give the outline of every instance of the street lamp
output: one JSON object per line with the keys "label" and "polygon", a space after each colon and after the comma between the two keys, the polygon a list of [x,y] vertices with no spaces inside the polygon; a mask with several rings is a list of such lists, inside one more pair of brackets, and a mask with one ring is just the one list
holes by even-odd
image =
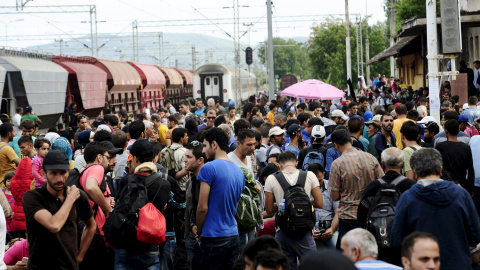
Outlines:
{"label": "street lamp", "polygon": [[8,47],[8,24],[13,23],[11,22],[15,22],[24,21],[24,19],[15,19],[17,20],[13,20],[6,22],[8,23],[3,23],[5,27],[5,45],[6,43],[5,47]]}

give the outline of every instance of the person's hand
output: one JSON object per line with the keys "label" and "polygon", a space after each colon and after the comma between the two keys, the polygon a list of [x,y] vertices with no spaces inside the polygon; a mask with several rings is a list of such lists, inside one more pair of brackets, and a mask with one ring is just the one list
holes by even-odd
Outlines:
{"label": "person's hand", "polygon": [[191,230],[192,230],[192,232],[196,238],[197,236],[197,227],[198,226],[194,225]]}
{"label": "person's hand", "polygon": [[83,262],[84,256],[83,255],[81,256],[79,255],[81,254],[77,255],[77,260],[78,264],[81,264]]}
{"label": "person's hand", "polygon": [[69,186],[67,189],[67,198],[72,198],[75,202],[80,196],[80,191],[74,184],[73,186]]}
{"label": "person's hand", "polygon": [[333,231],[330,227],[329,229],[328,229],[321,235],[321,239],[323,240],[327,240],[332,238],[334,232]]}
{"label": "person's hand", "polygon": [[15,270],[26,270],[27,268],[27,263],[20,261],[18,261],[15,265]]}
{"label": "person's hand", "polygon": [[201,242],[201,236],[200,235],[196,235],[196,237],[195,237],[197,241],[197,242]]}
{"label": "person's hand", "polygon": [[314,239],[318,239],[321,235],[320,231],[314,230],[314,231],[313,235]]}
{"label": "person's hand", "polygon": [[115,206],[115,202],[116,203],[114,198],[112,197],[110,197],[110,206],[113,208]]}

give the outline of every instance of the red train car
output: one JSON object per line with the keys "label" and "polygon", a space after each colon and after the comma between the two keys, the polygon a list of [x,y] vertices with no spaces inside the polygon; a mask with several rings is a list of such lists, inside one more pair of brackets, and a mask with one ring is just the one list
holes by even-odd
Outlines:
{"label": "red train car", "polygon": [[166,95],[171,101],[173,105],[178,105],[178,104],[182,98],[182,93],[181,93],[183,86],[183,79],[181,74],[174,68],[157,66],[158,69],[164,74],[166,81]]}
{"label": "red train car", "polygon": [[164,95],[163,90],[166,84],[166,79],[164,75],[156,66],[150,64],[131,62],[127,62],[132,65],[139,74],[141,78],[142,82],[141,86],[138,90],[138,95],[140,99],[141,109],[143,111],[148,108],[155,112],[163,105]]}

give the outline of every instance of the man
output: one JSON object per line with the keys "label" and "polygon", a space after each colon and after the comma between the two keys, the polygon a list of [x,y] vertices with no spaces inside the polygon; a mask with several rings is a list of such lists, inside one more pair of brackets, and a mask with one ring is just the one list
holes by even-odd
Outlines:
{"label": "man", "polygon": [[319,125],[323,126],[324,124],[324,122],[320,119],[322,118],[314,117],[309,117],[308,121],[304,129],[302,129],[302,138],[306,145],[306,146],[310,146],[312,129],[313,129],[314,126]]}
{"label": "man", "polygon": [[[445,123],[450,120],[454,120],[458,121],[459,117],[458,113],[455,111],[447,111],[443,113],[442,118],[442,124]],[[436,147],[437,144],[441,142],[447,141],[447,137],[445,131],[435,134],[433,146]],[[470,136],[464,132],[460,131],[457,136],[458,140],[468,145],[470,140]]]}
{"label": "man", "polygon": [[309,152],[316,152],[320,154],[323,158],[323,162],[319,163],[324,167],[325,165],[326,153],[327,149],[322,145],[324,145],[324,141],[326,134],[325,129],[323,126],[319,125],[315,125],[312,129],[311,139],[310,144],[310,146],[304,149],[300,150],[299,154],[298,155],[298,159],[297,168],[299,169],[303,169],[304,167],[305,159]]}
{"label": "man", "polygon": [[328,180],[324,180],[324,175],[325,171],[323,166],[317,163],[313,163],[308,166],[307,170],[313,172],[316,176],[319,182],[322,194],[323,200],[323,208],[315,208],[316,224],[314,234],[313,236],[317,243],[321,242],[325,247],[335,249],[338,238],[338,209],[339,203],[332,200],[331,195],[331,191],[328,187]]}
{"label": "man", "polygon": [[[297,119],[300,123],[299,125],[305,128],[307,127],[307,124],[310,118],[312,118],[312,116],[311,114],[306,112],[301,112],[303,113],[298,113]],[[302,104],[304,104],[303,102]]]}
{"label": "man", "polygon": [[332,163],[330,171],[329,184],[329,189],[332,189],[331,196],[333,201],[340,201],[339,208],[339,240],[341,240],[342,236],[350,230],[358,227],[357,222],[357,209],[361,198],[362,192],[370,182],[383,176],[384,173],[377,159],[365,152],[359,151],[352,146],[352,140],[348,131],[343,130],[339,130],[332,133],[331,139],[341,156]]}
{"label": "man", "polygon": [[381,131],[377,132],[370,140],[368,149],[368,153],[372,154],[381,163],[380,157],[381,159],[381,152],[387,148],[392,147],[396,147],[396,139],[395,135],[392,131],[394,126],[394,122],[393,117],[389,114],[385,114],[387,115],[382,115],[380,119],[381,123]]}
{"label": "man", "polygon": [[168,99],[167,98],[164,102],[164,107],[170,114],[171,115],[176,114],[174,113],[178,113],[177,112],[174,106],[172,105],[170,100]]}
{"label": "man", "polygon": [[33,148],[33,140],[31,136],[27,135],[22,135],[19,140],[18,138],[18,143],[20,150],[22,159],[24,157],[29,157],[27,158],[33,159],[36,153],[34,149]]}
{"label": "man", "polygon": [[285,147],[285,151],[289,151],[295,154],[296,157],[298,157],[301,147],[303,150],[304,143],[302,137],[302,130],[298,124],[293,124],[288,127],[287,135],[288,134],[290,139],[290,143]]}
{"label": "man", "polygon": [[197,181],[198,174],[206,161],[205,153],[203,153],[203,144],[197,141],[194,141],[186,145],[185,160],[185,170],[189,172],[189,182],[187,182],[186,191],[186,203],[185,224],[186,228],[185,233],[185,243],[188,261],[192,266],[192,261],[196,250],[198,247],[197,237],[196,212],[200,190],[200,181]]}
{"label": "man", "polygon": [[203,124],[198,126],[198,132],[201,132],[204,128],[209,127],[213,127],[215,122],[216,116],[217,118],[217,113],[215,107],[208,107],[205,109],[206,119],[207,119],[206,123]]}
{"label": "man", "polygon": [[459,132],[459,125],[457,121],[452,119],[447,121],[444,125],[445,133],[448,140],[437,144],[435,147],[440,153],[442,157],[443,165],[442,178],[448,180],[453,180],[472,193],[474,184],[475,176],[473,164],[472,152],[469,145],[461,142],[458,140],[457,136]]}
{"label": "man", "polygon": [[348,106],[349,110],[349,112],[348,117],[351,118],[356,117],[360,117],[357,113],[359,106],[358,108],[358,103],[354,102],[350,102]]}
{"label": "man", "polygon": [[313,114],[314,116],[318,118],[322,118],[323,111],[323,107],[322,106],[318,106],[316,107],[315,108]]}
{"label": "man", "polygon": [[255,259],[254,269],[258,270],[267,269],[273,269],[282,270],[289,269],[289,264],[288,259],[282,251],[275,249],[270,248],[259,252]]}
{"label": "man", "polygon": [[422,270],[420,269],[439,270],[440,268],[440,251],[438,242],[436,238],[432,235],[428,233],[422,232],[414,232],[409,235],[403,239],[401,249],[402,263],[405,270]]}
{"label": "man", "polygon": [[11,146],[9,146],[9,143],[12,142],[15,135],[14,126],[10,123],[3,123],[0,127],[0,181],[3,181],[6,173],[11,172],[15,172],[16,168],[20,162],[20,159]]}
{"label": "man", "polygon": [[362,95],[359,99],[358,108],[357,114],[361,117],[363,118],[365,113],[368,109],[369,104],[368,101],[367,97],[363,96]]}
{"label": "man", "polygon": [[349,118],[342,112],[344,111],[338,110],[334,110],[331,114],[331,120],[332,120],[338,125],[344,125]]}
{"label": "man", "polygon": [[41,126],[42,122],[36,115],[37,114],[32,114],[32,107],[30,106],[26,106],[25,110],[25,114],[21,117],[21,121],[26,120],[24,119],[29,119],[35,122],[38,122],[39,126],[40,124]]}
{"label": "man", "polygon": [[297,110],[298,115],[299,114],[303,113],[307,113],[308,109],[307,111],[307,105],[305,103],[301,103],[296,106]]}
{"label": "man", "polygon": [[262,96],[259,102],[260,103],[255,106],[256,107],[258,107],[263,117],[266,117],[267,115],[266,105],[268,101],[268,97],[264,96]]}
{"label": "man", "polygon": [[[146,139],[139,139],[130,147],[129,151],[132,156],[132,160],[129,164],[129,171],[134,173],[135,180],[145,185],[147,192],[147,196],[148,202],[151,202],[158,211],[164,211],[171,191],[171,186],[169,182],[164,180],[165,179],[157,174],[157,169],[152,160],[154,160],[154,151],[150,142]],[[159,269],[159,245],[147,244],[136,240],[125,247],[116,247],[115,252],[115,269]],[[122,190],[128,188],[128,183],[132,176],[128,176],[121,179],[119,183],[116,201],[119,202],[123,200],[122,194]]]}
{"label": "man", "polygon": [[127,140],[127,136],[125,132],[118,130],[120,131],[115,131],[112,135],[112,144],[113,144],[115,148],[119,148],[123,150],[123,152],[121,153],[117,153],[116,158],[117,162],[113,170],[113,174],[112,175],[113,179],[118,180],[122,178],[125,173],[125,169],[127,168],[128,155],[130,155],[124,150],[126,150]]}
{"label": "man", "polygon": [[167,124],[168,130],[166,133],[166,146],[170,146],[172,143],[172,131],[179,127],[179,123],[177,118],[173,115],[168,116],[168,120]]}
{"label": "man", "polygon": [[188,180],[188,173],[185,169],[185,162],[184,164],[185,154],[186,150],[184,146],[188,143],[188,138],[186,129],[182,128],[176,128],[172,134],[173,144],[167,148],[173,150],[169,153],[173,152],[174,162],[175,166],[173,171],[170,171],[172,168],[166,172],[174,178],[183,193],[186,189],[186,184]]}
{"label": "man", "polygon": [[273,127],[273,125],[269,123],[265,123],[260,126],[261,142],[261,144],[259,148],[254,151],[255,156],[257,163],[262,169],[266,164],[267,159],[266,154],[266,153],[270,143],[269,132]]}
{"label": "man", "polygon": [[[153,123],[155,128],[157,128],[159,136],[159,139],[162,144],[166,145],[166,133],[168,132],[168,128],[167,126],[162,124],[160,116],[156,114],[151,115],[151,119]],[[179,107],[182,108],[182,105]]]}
{"label": "man", "polygon": [[245,187],[244,175],[238,166],[229,160],[227,156],[228,143],[229,139],[221,129],[213,127],[206,131],[203,144],[205,156],[211,161],[205,164],[200,170],[197,180],[201,181],[198,205],[196,214],[197,236],[200,245],[193,259],[193,269],[228,269],[232,267],[234,262],[240,253],[240,245],[236,220],[235,215],[238,201],[242,192]]}
{"label": "man", "polygon": [[362,151],[365,151],[365,147],[362,141],[360,141],[361,137],[363,133],[363,126],[364,126],[362,118],[358,117],[353,117],[355,118],[350,118],[347,123],[347,127],[349,132],[352,139],[353,144],[352,145],[356,148]]}
{"label": "man", "polygon": [[360,270],[377,269],[392,270],[397,269],[401,269],[403,268],[385,262],[377,259],[378,253],[378,246],[375,237],[368,231],[361,228],[357,228],[352,230],[345,234],[341,241],[341,248],[344,254],[354,262],[356,267]]}
{"label": "man", "polygon": [[439,135],[440,128],[436,122],[432,121],[425,123],[424,136],[424,142],[422,145],[422,147],[433,147],[434,142],[434,138],[438,133]]}
{"label": "man", "polygon": [[128,132],[130,136],[130,139],[127,144],[127,153],[129,153],[128,148],[129,147],[138,139],[145,138],[145,125],[143,121],[139,120],[134,120],[128,127]]}
{"label": "man", "polygon": [[[250,241],[245,246],[242,251],[241,257],[242,257],[245,263],[245,270],[253,270],[257,269],[254,266],[257,256],[259,253],[268,249],[273,249],[281,251],[280,244],[271,236],[266,235],[262,235]],[[285,258],[286,264],[288,268],[288,259]]]}
{"label": "man", "polygon": [[285,113],[281,112],[275,114],[274,119],[274,125],[282,129],[284,128],[287,121],[287,117]]}
{"label": "man", "polygon": [[251,156],[255,150],[255,135],[253,131],[246,129],[242,129],[237,136],[237,148],[231,152],[227,155],[230,161],[231,161],[241,168],[245,168],[253,174],[254,168],[253,170]]}
{"label": "man", "polygon": [[278,153],[282,153],[283,151],[282,147],[285,143],[285,131],[277,126],[275,126],[269,130],[269,134],[270,142],[271,145],[267,150],[265,159],[269,159],[267,158],[272,154]]}
{"label": "man", "polygon": [[459,115],[459,121],[458,119],[459,125],[460,131],[461,131],[472,137],[479,134],[478,130],[474,127],[471,126],[468,122],[468,117],[465,115]]}
{"label": "man", "polygon": [[471,260],[469,246],[476,246],[480,241],[480,223],[470,194],[464,189],[449,181],[441,180],[442,162],[442,156],[437,150],[430,148],[422,148],[414,153],[411,158],[411,164],[418,180],[417,184],[402,194],[396,206],[395,217],[391,232],[391,242],[393,247],[399,248],[403,239],[409,234],[415,231],[421,231],[429,233],[437,237],[440,248],[440,256],[442,269],[471,269]]}
{"label": "man", "polygon": [[[376,116],[370,121],[365,123],[366,127],[367,125],[367,130],[368,138],[369,140],[378,133],[381,129],[381,120],[380,122],[381,117],[379,114],[378,117]],[[370,143],[369,141],[369,145],[370,147]]]}
{"label": "man", "polygon": [[462,115],[466,115],[468,117],[468,121],[470,125],[473,125],[475,120],[475,119],[480,118],[480,111],[477,107],[478,103],[478,98],[475,96],[471,96],[468,100],[468,109],[463,111],[462,114]]}
{"label": "man", "polygon": [[215,102],[215,107],[217,111],[217,114],[220,115],[226,115],[227,113],[226,109],[221,104],[220,100],[218,99],[216,99]]}
{"label": "man", "polygon": [[[296,168],[296,156],[290,152],[286,152],[279,155],[278,161],[282,170],[279,174],[283,175],[284,179],[290,186],[302,182],[305,193],[308,197],[313,196],[313,207],[318,208],[323,208],[323,199],[318,180],[312,172],[307,172],[306,175]],[[275,236],[280,243],[283,251],[289,259],[291,269],[297,269],[297,261],[302,259],[308,252],[316,249],[315,242],[311,231],[306,232],[304,235],[296,236],[290,235],[279,228]],[[285,191],[279,179],[278,180],[274,174],[267,177],[265,184],[265,209],[268,215],[274,215],[278,210],[278,206],[273,201],[280,202],[284,199]],[[299,177],[304,177],[303,182]]]}
{"label": "man", "polygon": [[397,119],[396,118],[393,122],[393,127],[392,131],[395,135],[396,141],[396,147],[402,150],[403,149],[402,138],[400,130],[402,127],[403,123],[404,123],[411,120],[407,118],[407,108],[404,104],[400,104],[395,107],[395,111]]}
{"label": "man", "polygon": [[57,132],[60,136],[65,138],[69,141],[71,145],[74,145],[74,135],[73,131],[64,129],[64,125],[62,123],[58,123],[57,126],[58,131]]}
{"label": "man", "polygon": [[12,123],[14,127],[15,131],[15,135],[16,133],[18,137],[19,136],[22,135],[21,132],[20,123],[21,125],[21,118],[23,114],[23,108],[21,107],[17,107],[16,110],[16,112],[12,118]]}
{"label": "man", "polygon": [[251,95],[250,97],[249,95],[248,102],[244,105],[241,118],[247,118],[245,119],[249,120],[251,116],[251,111],[255,105],[255,99],[256,101],[255,95]]}
{"label": "man", "polygon": [[476,90],[475,95],[477,94],[480,89],[480,84],[479,80],[480,74],[480,62],[479,60],[475,60],[473,64],[475,69],[476,69],[474,76],[473,83],[475,87]]}
{"label": "man", "polygon": [[204,117],[204,112],[205,108],[203,100],[199,99],[197,101],[197,111],[196,109],[195,114],[199,116],[203,119]]}
{"label": "man", "polygon": [[[26,192],[23,197],[23,207],[25,214],[29,248],[28,269],[79,269],[78,263],[81,263],[95,233],[96,225],[93,216],[93,212],[89,204],[87,195],[75,186],[66,188],[66,181],[68,176],[69,160],[66,154],[60,150],[53,150],[46,155],[43,161],[43,175],[46,179],[47,183],[41,187]],[[77,218],[85,223],[85,228],[81,239],[77,239]],[[79,249],[77,243],[81,243]]]}
{"label": "man", "polygon": [[405,148],[402,150],[405,156],[404,161],[404,167],[402,172],[407,178],[411,179],[415,179],[413,171],[411,168],[410,159],[412,154],[418,150],[422,148],[417,142],[420,141],[420,137],[421,127],[413,121],[404,122],[400,130],[401,135],[401,139]]}
{"label": "man", "polygon": [[373,93],[374,98],[374,102],[375,106],[380,106],[384,107],[385,106],[385,102],[384,98],[380,95],[380,91],[378,90],[374,90]]}
{"label": "man", "polygon": [[[36,129],[34,121],[30,119],[26,119],[21,122],[22,135],[29,136],[33,137],[32,138],[33,143],[34,143],[36,138],[34,137],[35,129]],[[15,136],[11,142],[10,141],[9,146],[13,148],[18,157],[22,157],[21,155],[19,146],[18,141],[19,140],[21,136]]]}
{"label": "man", "polygon": [[126,124],[127,126],[128,115],[127,111],[124,109],[122,109],[118,111],[118,115],[120,122],[120,128],[122,128],[123,129]]}
{"label": "man", "polygon": [[78,128],[74,135],[74,140],[75,146],[78,142],[78,137],[79,133],[80,133],[87,130],[87,117],[84,115],[81,115],[77,116],[77,128]]}
{"label": "man", "polygon": [[179,111],[182,115],[185,121],[185,118],[189,116],[193,114],[190,111],[190,103],[186,100],[182,101],[179,106]]}

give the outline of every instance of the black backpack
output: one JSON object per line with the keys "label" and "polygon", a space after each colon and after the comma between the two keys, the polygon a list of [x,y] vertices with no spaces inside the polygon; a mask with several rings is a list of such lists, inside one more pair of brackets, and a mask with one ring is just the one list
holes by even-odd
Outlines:
{"label": "black backpack", "polygon": [[[67,186],[72,186],[74,185],[79,189],[85,192],[89,199],[93,201],[89,195],[84,189],[80,183],[80,179],[81,177],[92,165],[91,166],[87,166],[82,172],[79,172],[79,170],[75,168],[69,171],[69,174],[66,182]],[[104,194],[107,188],[107,184],[105,178],[105,176],[102,180],[102,182],[99,187],[102,193],[103,194]],[[94,217],[95,217],[99,207],[94,201],[94,205],[92,208],[94,212]]]}
{"label": "black backpack", "polygon": [[390,236],[391,230],[395,216],[396,205],[402,193],[398,190],[397,185],[407,177],[400,175],[390,183],[386,183],[382,178],[378,179],[381,185],[376,194],[363,202],[364,206],[366,206],[368,210],[366,224],[364,224],[364,228],[371,232],[375,236],[379,249],[390,248]]}
{"label": "black backpack", "polygon": [[284,191],[285,210],[282,216],[277,213],[275,220],[277,225],[286,233],[291,236],[302,236],[313,229],[315,224],[315,215],[313,206],[310,199],[305,192],[304,187],[306,182],[307,172],[300,169],[296,185],[292,186],[288,183],[281,171],[277,172],[273,174]]}

